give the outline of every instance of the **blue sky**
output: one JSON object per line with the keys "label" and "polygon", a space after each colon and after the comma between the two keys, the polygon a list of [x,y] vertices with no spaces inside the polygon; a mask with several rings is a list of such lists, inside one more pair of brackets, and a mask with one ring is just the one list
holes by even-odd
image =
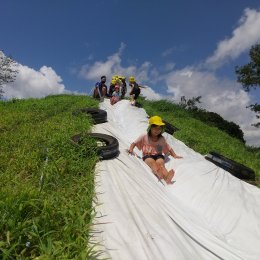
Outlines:
{"label": "blue sky", "polygon": [[247,109],[240,109],[251,103],[260,100],[260,91],[244,92],[240,85],[236,83],[235,66],[248,63],[248,52],[251,46],[260,42],[260,2],[253,0],[199,0],[195,1],[155,0],[46,0],[38,1],[0,0],[1,11],[0,22],[1,37],[0,47],[6,55],[11,55],[20,65],[20,72],[15,83],[4,87],[6,97],[39,97],[53,93],[73,92],[89,94],[93,86],[102,74],[106,74],[109,80],[113,74],[134,75],[139,83],[149,87],[143,94],[152,99],[167,98],[178,102],[183,94],[187,97],[202,96],[202,107],[218,113],[228,120],[238,123],[245,133],[249,144],[254,144],[260,137],[258,132],[249,125],[255,121],[255,116]]}

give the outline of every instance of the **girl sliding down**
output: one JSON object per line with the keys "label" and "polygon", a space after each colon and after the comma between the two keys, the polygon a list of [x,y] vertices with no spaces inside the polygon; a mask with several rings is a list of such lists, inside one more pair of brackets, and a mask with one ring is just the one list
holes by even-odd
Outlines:
{"label": "girl sliding down", "polygon": [[151,168],[153,173],[160,179],[164,179],[167,184],[172,184],[173,182],[172,180],[174,175],[174,171],[172,168],[169,172],[165,167],[165,158],[163,154],[169,154],[176,158],[183,158],[180,156],[176,155],[172,148],[171,148],[162,135],[164,128],[165,124],[159,116],[152,116],[149,121],[149,126],[147,130],[147,134],[142,135],[134,142],[133,142],[127,152],[132,155],[134,154],[133,149],[136,147],[143,152],[143,161]]}

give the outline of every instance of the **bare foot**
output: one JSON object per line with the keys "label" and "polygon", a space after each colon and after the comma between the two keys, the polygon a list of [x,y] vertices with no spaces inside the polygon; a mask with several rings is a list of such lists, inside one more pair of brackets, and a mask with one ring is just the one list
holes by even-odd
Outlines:
{"label": "bare foot", "polygon": [[167,184],[172,184],[175,182],[173,181],[172,180],[174,176],[174,172],[175,173],[173,169],[171,169],[168,173],[168,174],[165,180]]}
{"label": "bare foot", "polygon": [[163,175],[162,174],[158,172],[154,172],[154,173],[158,179],[161,179],[159,180],[163,179]]}

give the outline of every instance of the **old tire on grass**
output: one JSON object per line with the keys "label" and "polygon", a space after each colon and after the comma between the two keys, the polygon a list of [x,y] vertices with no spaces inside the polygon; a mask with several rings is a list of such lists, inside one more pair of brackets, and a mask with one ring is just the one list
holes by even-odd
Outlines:
{"label": "old tire on grass", "polygon": [[179,129],[168,122],[164,120],[163,121],[165,124],[165,132],[171,135],[175,133],[174,132],[178,131]]}
{"label": "old tire on grass", "polygon": [[107,122],[107,112],[104,110],[96,108],[81,108],[83,109],[79,109],[73,112],[73,116],[74,114],[75,116],[81,113],[86,113],[91,115],[93,119],[95,124],[98,124]]}
{"label": "old tire on grass", "polygon": [[[119,145],[118,140],[114,137],[109,135],[97,133],[90,133],[86,135],[97,140],[97,153],[100,158],[100,159],[105,160],[112,159],[118,156],[119,152]],[[71,138],[73,142],[79,144],[80,146],[83,137],[82,134],[77,134]]]}
{"label": "old tire on grass", "polygon": [[242,164],[241,164],[230,159],[226,157],[215,152],[208,152],[210,153],[206,155],[205,158],[213,163],[218,166],[229,172],[236,177],[243,180],[255,180],[255,172],[251,169]]}

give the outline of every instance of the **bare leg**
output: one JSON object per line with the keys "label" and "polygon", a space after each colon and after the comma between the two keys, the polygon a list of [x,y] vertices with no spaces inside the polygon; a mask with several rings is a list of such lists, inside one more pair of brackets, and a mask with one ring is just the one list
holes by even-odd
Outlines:
{"label": "bare leg", "polygon": [[114,105],[116,102],[116,97],[114,96],[110,98],[112,99],[110,100],[111,102],[110,101],[111,105]]}
{"label": "bare leg", "polygon": [[93,96],[93,98],[99,98],[99,94],[97,89],[94,89]]}
{"label": "bare leg", "polygon": [[119,101],[119,97],[114,97],[114,104],[115,104]]}
{"label": "bare leg", "polygon": [[130,101],[131,105],[135,105],[135,103],[134,94],[133,94],[131,95],[130,96]]}
{"label": "bare leg", "polygon": [[173,183],[172,179],[174,176],[174,170],[172,169],[168,172],[166,168],[165,167],[164,159],[160,158],[156,160],[156,163],[158,167],[160,174],[166,182],[167,184],[171,184]]}
{"label": "bare leg", "polygon": [[175,173],[173,169],[171,169],[168,173],[168,175],[165,181],[166,181],[167,184],[172,184],[175,182],[173,181],[172,180],[174,176],[174,172]]}
{"label": "bare leg", "polygon": [[151,158],[147,158],[146,160],[145,158],[145,163],[150,167],[153,173],[157,176],[158,176],[159,179],[163,179],[163,175],[161,175],[161,172],[160,174],[158,166],[155,160]]}

